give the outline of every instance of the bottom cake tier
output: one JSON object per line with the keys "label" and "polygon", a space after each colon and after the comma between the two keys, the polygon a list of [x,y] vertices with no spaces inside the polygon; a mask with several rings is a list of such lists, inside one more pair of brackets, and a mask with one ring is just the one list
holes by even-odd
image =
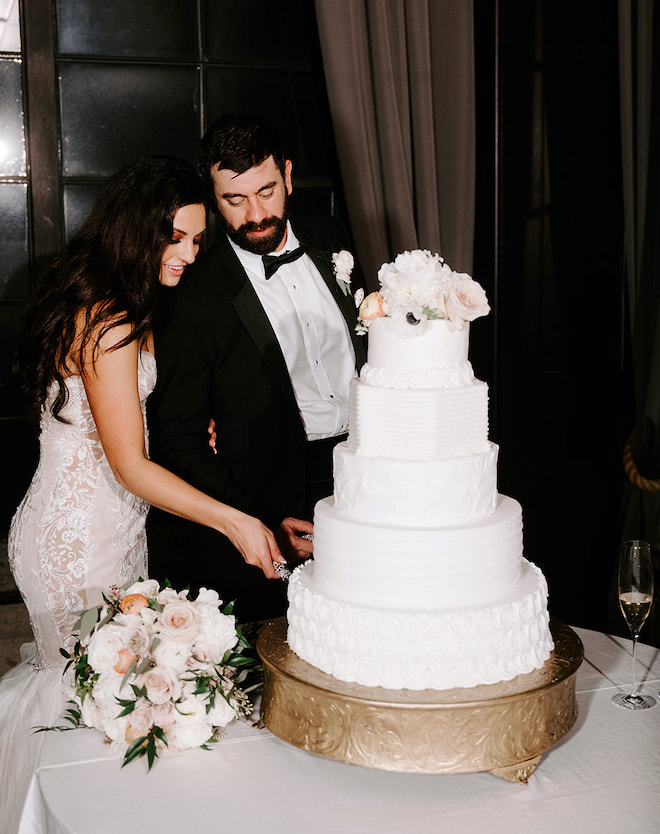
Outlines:
{"label": "bottom cake tier", "polygon": [[314,585],[314,562],[298,568],[289,580],[288,643],[293,652],[308,663],[339,680],[390,689],[440,690],[491,684],[509,680],[542,667],[553,649],[547,606],[547,585],[541,570],[524,559],[521,576],[513,592],[505,599],[487,607],[431,612],[377,610],[336,601],[319,592]]}

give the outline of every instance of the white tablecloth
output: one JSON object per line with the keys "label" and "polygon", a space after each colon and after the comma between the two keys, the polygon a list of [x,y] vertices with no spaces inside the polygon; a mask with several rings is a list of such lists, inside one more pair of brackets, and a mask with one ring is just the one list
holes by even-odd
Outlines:
{"label": "white tablecloth", "polygon": [[[650,711],[632,712],[615,707],[610,700],[614,692],[628,689],[631,678],[630,641],[582,629],[575,629],[585,645],[585,660],[577,675],[579,715],[575,727],[553,748],[547,751],[527,784],[513,784],[487,773],[449,775],[399,774],[347,765],[299,750],[264,731],[239,722],[231,726],[226,737],[210,752],[199,750],[162,755],[148,775],[145,761],[135,762],[122,769],[95,731],[81,730],[47,734],[40,766],[33,777],[19,834],[143,834],[147,830],[165,834],[186,834],[239,832],[273,834],[434,834],[453,831],[462,834],[565,834],[649,834],[660,830],[660,704]],[[658,698],[660,687],[660,650],[640,645],[638,655],[643,691]]]}

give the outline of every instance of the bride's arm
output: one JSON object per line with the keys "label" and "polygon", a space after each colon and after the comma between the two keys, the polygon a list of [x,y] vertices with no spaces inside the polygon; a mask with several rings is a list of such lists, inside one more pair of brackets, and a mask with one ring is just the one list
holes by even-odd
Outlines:
{"label": "bride's arm", "polygon": [[144,441],[144,426],[138,391],[138,372],[139,350],[136,341],[116,350],[109,350],[129,333],[129,327],[121,325],[111,329],[101,339],[93,364],[91,360],[91,347],[85,359],[85,371],[82,377],[91,410],[107,460],[118,483],[126,489],[154,506],[178,516],[210,527],[227,536],[249,564],[259,566],[267,577],[276,578],[272,560],[282,558],[272,533],[261,521],[214,499],[193,487],[148,458]]}

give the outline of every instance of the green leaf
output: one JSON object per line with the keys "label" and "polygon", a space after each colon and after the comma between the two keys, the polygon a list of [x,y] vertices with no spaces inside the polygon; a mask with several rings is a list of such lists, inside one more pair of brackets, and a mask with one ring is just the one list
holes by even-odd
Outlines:
{"label": "green leaf", "polygon": [[124,675],[121,683],[119,688],[121,692],[121,690],[127,682],[130,677],[133,673],[137,665],[138,658],[136,656],[131,662],[128,667]]}
{"label": "green leaf", "polygon": [[85,641],[90,636],[96,625],[100,608],[93,608],[82,613],[79,630],[80,640]]}
{"label": "green leaf", "polygon": [[164,730],[160,726],[154,725],[151,730],[151,733],[157,737],[168,747],[167,737]]}
{"label": "green leaf", "polygon": [[116,613],[116,611],[110,608],[106,613],[106,614],[100,621],[98,625],[98,630],[105,625],[113,619]]}
{"label": "green leaf", "polygon": [[127,749],[122,764],[122,768],[134,760],[144,755],[146,751],[144,745],[147,740],[147,736],[142,736],[135,740]]}

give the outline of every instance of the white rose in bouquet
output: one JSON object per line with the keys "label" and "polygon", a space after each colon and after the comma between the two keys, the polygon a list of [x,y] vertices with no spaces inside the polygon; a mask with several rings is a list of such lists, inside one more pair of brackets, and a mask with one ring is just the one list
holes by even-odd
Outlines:
{"label": "white rose in bouquet", "polygon": [[226,652],[233,648],[236,643],[236,624],[234,615],[224,615],[216,609],[202,607],[200,611],[201,624],[199,636],[193,644],[193,654],[197,648],[204,650],[206,655],[215,663],[220,663]]}
{"label": "white rose in bouquet", "polygon": [[155,597],[159,591],[159,584],[157,580],[141,580],[132,584],[122,592],[122,598],[134,594],[141,594],[148,598]]}
{"label": "white rose in bouquet", "polygon": [[125,626],[108,623],[103,629],[96,632],[92,635],[89,641],[87,654],[88,662],[94,671],[100,674],[112,672],[119,659],[119,652],[126,647],[125,641],[127,633]]}
{"label": "white rose in bouquet", "polygon": [[235,718],[236,712],[234,708],[230,705],[224,697],[216,695],[214,706],[213,706],[208,714],[208,718],[213,726],[225,727]]}

